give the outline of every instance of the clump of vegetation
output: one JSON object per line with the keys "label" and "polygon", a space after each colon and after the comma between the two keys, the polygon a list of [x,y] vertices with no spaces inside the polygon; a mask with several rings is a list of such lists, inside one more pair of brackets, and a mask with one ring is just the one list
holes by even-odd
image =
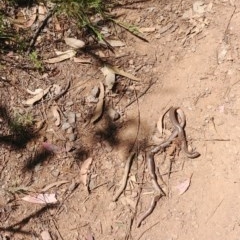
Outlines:
{"label": "clump of vegetation", "polygon": [[107,11],[110,3],[105,0],[52,0],[52,1],[57,4],[57,12],[60,14],[65,14],[69,17],[75,21],[79,28],[87,28],[93,32],[95,36],[97,36],[98,39],[102,40],[102,36],[98,30],[97,26],[91,21],[91,17],[94,15],[98,15],[102,20],[107,20],[108,16]]}
{"label": "clump of vegetation", "polygon": [[17,134],[21,134],[27,131],[32,127],[34,122],[33,119],[32,115],[27,113],[23,114],[18,113],[20,112],[15,112],[13,117],[10,123],[10,128],[13,133]]}
{"label": "clump of vegetation", "polygon": [[36,51],[34,51],[30,53],[29,56],[30,59],[34,66],[37,70],[42,71],[44,68],[41,60],[40,60],[38,55]]}

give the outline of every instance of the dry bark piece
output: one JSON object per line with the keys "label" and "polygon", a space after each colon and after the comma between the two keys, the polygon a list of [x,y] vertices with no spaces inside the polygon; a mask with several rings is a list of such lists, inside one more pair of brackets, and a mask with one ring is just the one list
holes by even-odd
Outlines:
{"label": "dry bark piece", "polygon": [[107,40],[108,43],[113,47],[121,47],[125,46],[125,43],[119,40]]}
{"label": "dry bark piece", "polygon": [[91,123],[95,123],[101,116],[103,111],[104,101],[104,87],[103,83],[100,82],[100,89],[99,100],[98,102],[92,118],[91,121]]}
{"label": "dry bark piece", "polygon": [[86,187],[87,183],[87,179],[89,170],[92,162],[92,158],[89,158],[85,160],[82,165],[80,171],[80,180]]}
{"label": "dry bark piece", "polygon": [[66,44],[75,49],[83,48],[85,45],[85,43],[81,40],[74,38],[66,38],[64,39]]}
{"label": "dry bark piece", "polygon": [[42,240],[52,240],[50,233],[47,231],[42,231],[40,235],[41,235]]}
{"label": "dry bark piece", "polygon": [[108,68],[110,68],[117,74],[128,78],[135,81],[139,81],[141,80],[130,73],[126,72],[121,69],[118,68],[114,66],[108,66]]}
{"label": "dry bark piece", "polygon": [[73,60],[75,63],[83,63],[90,64],[92,62],[90,58],[82,58],[74,57]]}
{"label": "dry bark piece", "polygon": [[75,56],[76,55],[76,51],[72,49],[66,51],[64,52],[60,52],[62,53],[58,55],[57,53],[58,56],[50,59],[44,60],[44,62],[49,63],[51,64],[60,62],[71,58]]}
{"label": "dry bark piece", "polygon": [[51,87],[49,87],[44,90],[35,95],[34,97],[29,99],[25,101],[23,101],[23,104],[26,105],[32,106],[32,105],[42,99],[49,91]]}
{"label": "dry bark piece", "polygon": [[105,84],[108,90],[111,90],[113,87],[115,83],[115,71],[114,73],[113,69],[112,69],[107,66],[103,66],[105,67],[101,68],[101,70],[105,77]]}
{"label": "dry bark piece", "polygon": [[31,89],[26,89],[27,92],[32,95],[36,95],[44,91],[42,90],[44,89],[38,88],[33,91],[29,90]]}
{"label": "dry bark piece", "polygon": [[59,110],[57,106],[52,106],[51,108],[53,116],[55,120],[55,125],[58,126],[61,124],[61,120]]}

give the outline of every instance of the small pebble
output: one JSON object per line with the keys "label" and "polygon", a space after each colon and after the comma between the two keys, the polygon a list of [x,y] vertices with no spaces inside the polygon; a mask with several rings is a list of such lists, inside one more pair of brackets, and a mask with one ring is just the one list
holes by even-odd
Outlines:
{"label": "small pebble", "polygon": [[114,121],[118,120],[120,118],[120,114],[115,110],[111,108],[108,110],[108,114],[110,118]]}
{"label": "small pebble", "polygon": [[116,202],[111,202],[108,207],[109,210],[112,211],[116,209]]}
{"label": "small pebble", "polygon": [[66,103],[66,106],[72,106],[74,104],[73,101],[70,101]]}
{"label": "small pebble", "polygon": [[68,121],[70,124],[74,124],[76,121],[76,114],[73,112],[69,112],[68,115]]}
{"label": "small pebble", "polygon": [[19,152],[16,156],[18,159],[22,157],[22,154],[20,153]]}
{"label": "small pebble", "polygon": [[73,128],[71,127],[67,129],[66,133],[71,134],[73,133]]}
{"label": "small pebble", "polygon": [[90,95],[86,97],[86,101],[90,103],[97,103],[98,101],[99,100],[91,95]]}
{"label": "small pebble", "polygon": [[73,147],[72,143],[68,142],[66,142],[66,144],[65,148],[67,152],[71,151],[73,148]]}
{"label": "small pebble", "polygon": [[77,135],[73,133],[68,136],[70,142],[71,141],[72,142],[76,140],[77,136]]}
{"label": "small pebble", "polygon": [[103,143],[106,151],[108,152],[112,152],[113,148],[110,144],[109,142],[105,141]]}
{"label": "small pebble", "polygon": [[57,169],[53,170],[51,173],[54,177],[58,177],[60,175],[60,171]]}
{"label": "small pebble", "polygon": [[64,124],[63,122],[62,129],[62,130],[66,130],[71,127],[70,123],[66,122]]}
{"label": "small pebble", "polygon": [[95,98],[98,98],[100,91],[99,87],[95,86],[91,91],[91,96]]}
{"label": "small pebble", "polygon": [[77,118],[81,118],[82,116],[82,114],[81,113],[77,113],[76,116]]}
{"label": "small pebble", "polygon": [[132,65],[133,65],[134,62],[132,58],[130,61],[129,59],[129,64]]}

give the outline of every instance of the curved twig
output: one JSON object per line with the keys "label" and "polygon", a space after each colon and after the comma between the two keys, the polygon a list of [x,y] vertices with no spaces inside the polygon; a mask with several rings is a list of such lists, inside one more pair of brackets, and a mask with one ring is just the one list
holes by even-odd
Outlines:
{"label": "curved twig", "polygon": [[126,163],[123,176],[121,182],[121,184],[119,188],[115,194],[113,198],[113,201],[117,201],[117,200],[124,190],[127,184],[127,180],[131,165],[133,159],[135,155],[135,152],[132,152],[129,156]]}
{"label": "curved twig", "polygon": [[142,216],[139,220],[137,224],[137,227],[140,227],[143,220],[147,218],[153,211],[157,203],[162,196],[163,195],[157,195],[153,197],[149,207]]}

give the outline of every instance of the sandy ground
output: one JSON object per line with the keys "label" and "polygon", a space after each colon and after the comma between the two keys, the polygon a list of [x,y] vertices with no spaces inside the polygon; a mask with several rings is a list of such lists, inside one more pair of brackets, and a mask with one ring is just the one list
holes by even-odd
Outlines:
{"label": "sandy ground", "polygon": [[[12,95],[16,89],[2,82],[2,96],[1,123],[3,136],[5,129],[4,106],[9,106],[13,109],[24,109],[21,103],[28,95],[19,92],[28,84],[29,88],[46,87],[50,84],[56,83],[65,87],[69,78],[73,83],[64,98],[57,100],[57,106],[69,117],[69,112],[77,113],[73,131],[77,134],[76,140],[69,142],[69,134],[60,127],[56,127],[52,118],[48,116],[53,103],[49,101],[37,104],[34,115],[38,119],[47,118],[47,125],[21,148],[3,142],[1,149],[1,180],[2,189],[19,186],[24,186],[38,190],[54,182],[66,180],[65,184],[52,188],[47,192],[56,193],[59,202],[57,206],[45,206],[24,202],[16,191],[12,194],[2,191],[0,205],[2,239],[42,239],[39,234],[44,230],[49,231],[53,239],[119,240],[123,239],[146,240],[164,239],[168,240],[231,239],[238,239],[240,232],[240,180],[239,149],[238,145],[240,133],[239,120],[239,76],[240,2],[236,0],[194,1],[157,1],[151,0],[130,4],[115,10],[118,14],[124,13],[124,20],[140,27],[149,42],[145,42],[122,30],[117,34],[126,45],[116,49],[114,54],[107,50],[94,52],[113,60],[113,64],[140,78],[140,83],[118,76],[116,91],[105,96],[105,115],[95,124],[88,124],[88,116],[96,105],[85,100],[93,87],[104,81],[104,76],[99,70],[99,66],[95,61],[90,65],[77,64],[69,60],[54,66],[61,71],[60,75],[45,78],[41,76],[30,77],[27,73],[17,76],[10,72],[9,79],[18,85],[16,93],[20,95]],[[166,184],[164,188],[167,196],[160,199],[152,214],[137,229],[136,222],[148,207],[152,196],[152,189],[145,161],[145,153],[156,130],[156,124],[170,106],[180,107],[186,115],[186,135],[192,148],[196,150],[202,155],[195,159],[188,159],[181,150],[174,158],[171,175],[166,174],[169,170],[170,161],[169,150],[155,156],[155,161]],[[133,145],[137,155],[133,161],[125,193],[115,202],[111,201],[123,174],[126,160]],[[67,142],[73,150],[66,153],[49,154],[41,152],[42,142],[46,140],[64,148]],[[80,171],[85,160],[92,157],[92,163],[89,169],[89,192],[81,182]],[[125,108],[127,103],[146,88],[151,81],[155,82],[146,93],[129,107]],[[108,108],[115,108],[120,114],[120,119],[112,122],[106,114]],[[184,180],[191,180],[189,187],[181,196],[176,189]],[[40,112],[47,114],[41,118]],[[32,108],[23,111],[32,112]],[[170,133],[171,128],[165,132]]]}

